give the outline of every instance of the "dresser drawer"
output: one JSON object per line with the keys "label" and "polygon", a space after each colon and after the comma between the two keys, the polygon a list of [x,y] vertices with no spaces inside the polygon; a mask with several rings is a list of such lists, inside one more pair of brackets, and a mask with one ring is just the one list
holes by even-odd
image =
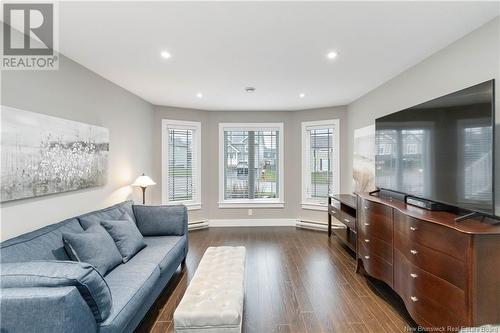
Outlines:
{"label": "dresser drawer", "polygon": [[393,266],[385,260],[370,252],[365,246],[366,245],[358,243],[358,258],[363,262],[363,266],[366,272],[371,276],[382,281],[386,282],[389,286],[393,287]]}
{"label": "dresser drawer", "polygon": [[[403,254],[396,250],[394,256],[394,288],[403,299],[409,310],[418,311],[418,315],[428,322],[434,325],[443,324],[465,324],[467,320],[467,306],[465,292],[461,289],[429,273],[410,263]],[[430,308],[434,310],[429,312],[423,311],[416,306],[417,301],[422,306],[426,308]],[[436,314],[440,318],[435,318]]]}
{"label": "dresser drawer", "polygon": [[341,219],[341,213],[340,208],[335,206],[335,204],[331,203],[333,204],[328,207],[329,214],[330,214],[338,220],[340,221]]}
{"label": "dresser drawer", "polygon": [[403,214],[396,210],[394,210],[394,228],[395,232],[398,232],[408,239],[412,241],[439,251],[449,255],[461,261],[465,261],[466,255],[469,245],[470,237],[467,235],[446,227],[436,224],[416,219]]}
{"label": "dresser drawer", "polygon": [[365,234],[361,229],[358,233],[358,244],[363,244],[370,254],[373,254],[385,260],[392,265],[393,262],[393,249],[392,245],[377,237],[372,236]]}
{"label": "dresser drawer", "polygon": [[423,270],[445,280],[463,290],[466,288],[466,278],[467,276],[465,263],[453,257],[438,251],[416,243],[405,237],[400,232],[395,232],[394,236],[395,236],[394,244],[395,250],[399,251],[409,262]]}
{"label": "dresser drawer", "polygon": [[393,225],[392,216],[392,208],[364,199],[360,199],[358,218],[358,231],[361,230],[367,235],[372,235],[392,244]]}
{"label": "dresser drawer", "polygon": [[355,230],[356,230],[356,218],[350,215],[345,212],[341,212],[341,217],[339,220],[349,228]]}

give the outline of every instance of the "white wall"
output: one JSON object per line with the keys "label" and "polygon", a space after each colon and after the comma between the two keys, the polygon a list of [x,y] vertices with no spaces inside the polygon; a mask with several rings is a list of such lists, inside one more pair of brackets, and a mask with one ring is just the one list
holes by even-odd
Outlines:
{"label": "white wall", "polygon": [[[202,128],[202,210],[190,211],[190,220],[195,221],[203,219],[294,219],[298,218],[321,222],[327,222],[327,213],[301,209],[301,121],[340,119],[341,132],[340,137],[341,171],[347,168],[346,150],[347,140],[346,122],[347,116],[345,107],[336,107],[299,111],[248,112],[236,111],[207,111],[156,106],[154,132],[154,147],[153,174],[156,179],[161,180],[161,119],[167,119],[201,121]],[[219,144],[218,129],[218,124],[224,122],[244,123],[249,122],[284,122],[284,147],[285,151],[284,182],[285,208],[253,208],[253,216],[248,216],[247,209],[222,209],[218,207],[219,188],[218,157]],[[161,203],[161,186],[157,186],[154,190],[154,203]],[[341,181],[341,191],[347,191],[349,184]]]}
{"label": "white wall", "polygon": [[354,130],[374,123],[377,118],[432,99],[491,79],[496,79],[496,119],[497,123],[496,142],[496,195],[497,215],[500,211],[500,80],[500,20],[498,17],[429,57],[423,61],[348,105],[348,148],[349,156],[347,172],[343,174],[344,182],[352,184],[352,163]]}
{"label": "white wall", "polygon": [[1,86],[1,104],[16,108],[110,128],[110,147],[107,186],[5,203],[0,205],[1,213],[1,239],[3,240],[82,213],[100,208],[131,198],[140,200],[140,191],[128,185],[142,172],[151,173],[152,157],[152,140],[153,110],[150,104],[61,55],[58,71],[2,71]]}

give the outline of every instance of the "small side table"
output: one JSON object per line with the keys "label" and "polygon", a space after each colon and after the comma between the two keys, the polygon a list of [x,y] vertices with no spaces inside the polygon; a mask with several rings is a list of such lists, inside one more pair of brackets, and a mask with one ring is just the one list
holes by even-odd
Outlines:
{"label": "small side table", "polygon": [[[357,196],[350,194],[337,194],[333,195],[330,195],[328,201],[328,237],[330,237],[333,232],[338,239],[353,251],[356,252],[357,246],[356,242],[357,238],[356,220],[357,216]],[[334,218],[346,227],[332,229],[332,219]]]}

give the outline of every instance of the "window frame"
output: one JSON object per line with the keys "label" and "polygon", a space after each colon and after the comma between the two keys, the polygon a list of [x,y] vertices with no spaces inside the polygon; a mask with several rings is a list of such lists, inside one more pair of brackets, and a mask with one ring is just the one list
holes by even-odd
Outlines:
{"label": "window frame", "polygon": [[[281,123],[219,123],[219,140],[218,144],[219,154],[219,162],[218,166],[219,170],[219,195],[218,208],[284,208],[284,145],[284,123],[280,122]],[[279,131],[278,136],[279,144],[278,149],[279,159],[278,157],[279,168],[278,173],[279,187],[279,198],[236,199],[225,199],[224,193],[225,189],[224,182],[224,173],[225,169],[224,160],[224,131],[272,131],[274,130]]]}
{"label": "window frame", "polygon": [[[201,192],[202,188],[201,179],[201,122],[176,120],[166,119],[162,119],[162,205],[171,205],[182,204],[186,206],[188,210],[200,210],[202,205],[201,198]],[[169,200],[168,182],[169,176],[169,141],[169,129],[188,129],[193,131],[193,152],[192,156],[195,160],[196,170],[194,170],[195,179],[193,179],[196,191],[195,196],[192,200],[172,201]]]}
{"label": "window frame", "polygon": [[302,165],[301,169],[302,185],[301,189],[302,195],[301,209],[327,211],[328,209],[328,198],[326,198],[325,202],[321,202],[308,198],[307,190],[310,185],[311,180],[310,161],[310,156],[305,152],[309,152],[309,149],[306,150],[308,144],[310,145],[309,139],[307,133],[308,129],[321,129],[333,127],[333,152],[332,157],[333,161],[331,163],[333,172],[332,183],[332,188],[335,188],[340,193],[340,124],[340,119],[328,119],[330,120],[312,121],[305,121],[301,123],[302,153]]}

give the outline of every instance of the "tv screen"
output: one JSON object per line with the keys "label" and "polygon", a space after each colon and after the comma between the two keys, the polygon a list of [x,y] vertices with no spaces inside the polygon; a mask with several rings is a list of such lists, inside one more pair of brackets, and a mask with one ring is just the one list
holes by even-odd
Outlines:
{"label": "tv screen", "polygon": [[494,159],[493,149],[494,135],[494,79],[398,112],[376,119],[376,184],[378,188],[395,191],[473,211],[494,215],[493,171]]}

